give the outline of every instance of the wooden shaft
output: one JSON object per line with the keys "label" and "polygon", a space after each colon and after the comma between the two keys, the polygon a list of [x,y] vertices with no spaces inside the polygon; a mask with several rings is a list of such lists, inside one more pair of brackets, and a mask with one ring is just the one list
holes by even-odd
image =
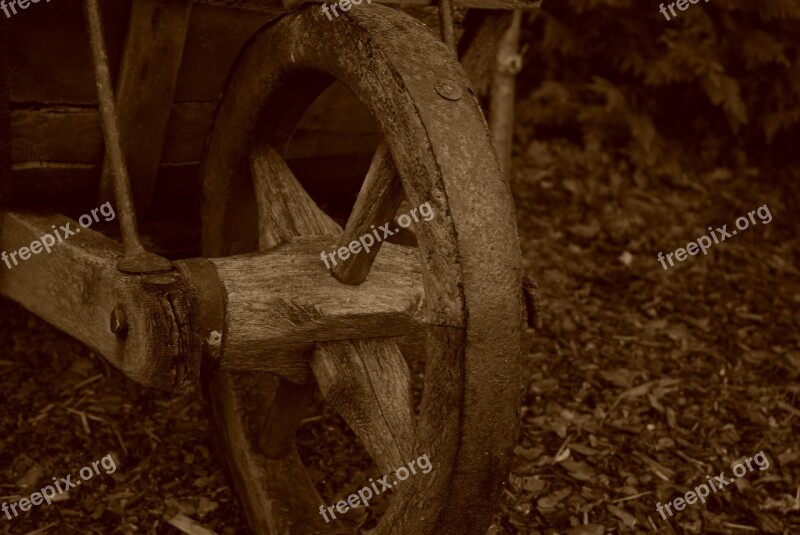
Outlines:
{"label": "wooden shaft", "polygon": [[513,137],[516,75],[521,67],[521,58],[518,51],[521,23],[521,11],[517,10],[513,14],[510,25],[502,37],[498,45],[495,70],[493,75],[490,99],[489,125],[502,168],[508,179],[510,170],[513,145]]}
{"label": "wooden shaft", "polygon": [[[103,356],[133,380],[150,387],[179,392],[191,390],[198,380],[201,342],[189,328],[195,307],[192,289],[185,280],[174,274],[139,276],[124,275],[117,270],[117,260],[121,252],[120,244],[88,228],[82,228],[74,221],[62,215],[35,215],[17,212],[0,212],[0,247],[3,257],[0,267],[0,293],[16,301],[49,323],[79,340]],[[19,251],[24,247],[31,249],[34,241],[52,243],[49,254],[41,245],[36,247],[40,252],[23,261]],[[67,230],[75,233],[68,237]]]}
{"label": "wooden shaft", "polygon": [[440,30],[442,39],[453,52],[457,54],[457,46],[455,36],[453,17],[453,0],[439,0],[439,12]]}

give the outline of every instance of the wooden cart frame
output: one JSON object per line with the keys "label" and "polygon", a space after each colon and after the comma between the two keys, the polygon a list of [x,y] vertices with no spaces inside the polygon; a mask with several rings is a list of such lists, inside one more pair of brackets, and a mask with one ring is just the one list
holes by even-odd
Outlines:
{"label": "wooden cart frame", "polygon": [[[150,387],[183,393],[201,384],[209,404],[225,464],[255,533],[348,533],[338,520],[327,523],[316,513],[321,502],[297,454],[293,436],[316,383],[325,398],[352,427],[384,474],[420,455],[429,455],[436,469],[401,486],[376,533],[485,533],[506,474],[509,452],[516,438],[520,347],[525,308],[521,260],[510,191],[476,96],[482,86],[494,84],[495,130],[505,153],[510,153],[508,90],[518,63],[514,56],[519,15],[486,18],[462,48],[464,61],[479,83],[474,84],[456,60],[450,5],[441,5],[444,44],[421,23],[394,9],[376,4],[328,21],[317,5],[283,5],[255,0],[228,3],[268,15],[268,22],[248,36],[216,109],[202,157],[202,257],[170,261],[147,250],[139,239],[136,212],[146,213],[153,204],[180,77],[186,43],[193,37],[192,9],[222,2],[133,0],[114,92],[102,3],[86,0],[85,14],[92,53],[92,76],[106,152],[93,166],[102,199],[115,198],[122,234],[121,243],[53,212],[21,210],[32,169],[41,180],[72,180],[86,168],[9,163],[9,142],[37,131],[57,110],[32,108],[14,100],[15,92],[36,94],[37,88],[11,86],[12,137],[3,138],[6,164],[0,185],[10,209],[0,212],[0,248],[11,250],[38,239],[56,225],[70,224],[80,231],[47,254],[0,273],[0,292],[94,349],[129,377]],[[350,88],[384,134],[344,229],[316,205],[286,163],[285,149],[299,118],[333,79]],[[416,229],[416,249],[385,243],[341,262],[329,272],[320,262],[319,251],[344,246],[393,218],[404,197],[413,207],[428,203],[437,216]],[[418,417],[411,402],[409,370],[400,340],[424,340],[426,371],[422,405]],[[468,0],[457,7],[533,8],[520,0]],[[72,146],[45,149],[82,151],[80,140]]]}

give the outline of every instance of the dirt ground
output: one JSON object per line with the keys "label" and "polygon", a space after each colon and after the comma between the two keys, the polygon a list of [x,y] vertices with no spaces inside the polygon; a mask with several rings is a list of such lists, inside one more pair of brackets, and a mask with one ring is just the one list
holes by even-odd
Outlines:
{"label": "dirt ground", "polygon": [[[797,176],[725,170],[672,182],[631,172],[624,164],[607,160],[600,168],[557,145],[533,144],[518,155],[512,180],[527,271],[541,284],[544,303],[544,328],[532,338],[525,358],[525,393],[521,430],[509,479],[492,533],[598,535],[605,533],[800,533],[800,287]],[[12,520],[0,515],[0,533],[172,534],[181,532],[166,522],[180,514],[221,535],[248,533],[241,510],[215,459],[199,395],[176,398],[132,384],[81,345],[9,301],[0,301],[0,502],[11,502],[79,469],[111,453],[118,469],[109,475],[102,471],[49,506],[42,505]],[[327,504],[354,491],[366,478],[363,449],[336,415],[310,414],[299,432],[300,451]],[[734,228],[735,219],[766,204],[773,219],[769,224],[760,222],[665,272],[655,255],[675,250],[707,232],[707,226]],[[769,467],[755,469],[664,521],[655,508],[664,504],[724,472],[729,479],[733,464],[763,451]],[[373,518],[385,508],[385,502],[368,511]]]}

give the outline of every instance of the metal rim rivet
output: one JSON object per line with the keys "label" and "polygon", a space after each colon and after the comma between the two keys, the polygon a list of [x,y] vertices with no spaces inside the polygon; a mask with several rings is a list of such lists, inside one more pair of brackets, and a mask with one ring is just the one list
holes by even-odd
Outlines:
{"label": "metal rim rivet", "polygon": [[449,100],[456,101],[462,97],[463,93],[461,88],[453,81],[446,79],[441,79],[436,82],[435,87],[436,92],[441,96]]}

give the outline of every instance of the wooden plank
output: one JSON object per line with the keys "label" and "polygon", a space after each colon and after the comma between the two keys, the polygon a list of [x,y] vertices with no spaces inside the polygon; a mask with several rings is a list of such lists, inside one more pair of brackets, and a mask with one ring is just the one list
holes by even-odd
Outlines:
{"label": "wooden plank", "polygon": [[[34,16],[16,16],[9,28],[11,48],[15,51],[10,58],[12,100],[16,102],[91,105],[97,101],[93,79],[91,57],[80,0],[65,0],[49,3]],[[263,25],[277,15],[240,9],[201,4],[193,7],[175,94],[176,101],[216,101],[223,88],[224,82],[235,59],[248,39]],[[121,61],[124,41],[128,26],[130,3],[117,0],[103,0],[101,4],[112,75],[116,74]]]}
{"label": "wooden plank", "polygon": [[[542,0],[453,0],[453,6],[457,8],[470,8],[511,10],[516,9],[529,10],[538,9],[541,5]],[[376,0],[372,3],[377,3],[398,6],[438,6],[438,0]],[[290,9],[298,7],[305,3],[321,3],[325,0],[285,0],[285,5]],[[242,3],[257,9],[257,5],[264,0],[243,0]],[[270,3],[273,0],[265,0]]]}
{"label": "wooden plank", "polygon": [[[19,109],[12,111],[13,157],[15,163],[36,161],[87,163],[100,163],[103,157],[103,138],[98,111],[94,108],[50,106],[39,109]],[[214,108],[214,103],[179,103],[173,105],[166,133],[166,139],[161,158],[162,163],[183,163],[201,160],[204,138],[211,125]]]}
{"label": "wooden plank", "polygon": [[13,137],[13,159],[15,163],[38,161],[54,161],[78,163],[97,163],[101,161],[103,152],[103,138],[98,110],[91,108],[67,107],[50,107],[40,110],[21,109],[11,111],[11,125]]}
{"label": "wooden plank", "polygon": [[[10,58],[12,102],[96,103],[97,99],[89,41],[81,0],[66,0],[38,5],[35,12],[15,16],[9,26],[11,48],[15,51]],[[101,0],[103,24],[107,35],[107,47],[113,75],[120,60],[130,3],[116,0]]]}
{"label": "wooden plank", "polygon": [[[13,162],[18,163],[36,161],[85,163],[99,163],[103,156],[103,140],[98,111],[94,108],[70,106],[47,106],[34,109],[16,109],[11,112],[11,121]],[[287,151],[287,159],[341,155],[372,154],[380,141],[380,132],[370,124],[368,114],[360,113],[357,105],[326,102],[314,106],[315,116],[298,124]],[[172,105],[161,158],[161,163],[178,163],[201,161],[204,142],[212,123],[216,103],[194,102],[183,102]]]}
{"label": "wooden plank", "polygon": [[[92,67],[80,0],[63,0],[49,3],[34,16],[15,17],[9,29],[11,47],[15,52],[9,57],[10,80],[12,101],[29,103],[90,104],[96,103],[96,93],[91,75]],[[235,3],[236,8],[213,2],[196,2],[193,9],[175,94],[176,101],[215,101],[223,89],[224,82],[235,59],[248,39],[261,27],[283,11],[273,11],[274,2],[250,0]],[[101,4],[111,67],[114,75],[121,60],[129,13],[129,3],[116,0],[104,0]],[[539,0],[455,0],[456,7],[478,7],[504,9],[536,8]],[[434,0],[408,0],[394,5],[435,5]]]}
{"label": "wooden plank", "polygon": [[[96,164],[61,162],[44,162],[35,161],[14,164],[12,174],[14,183],[18,185],[18,197],[24,200],[65,210],[65,206],[74,205],[77,199],[88,200],[88,204],[81,205],[81,209],[90,208],[97,206],[96,196],[100,173],[100,166]],[[355,156],[337,156],[289,160],[289,165],[304,177],[310,176],[309,187],[326,199],[325,209],[344,225],[350,205],[354,200],[356,191],[349,193],[346,181],[363,175],[370,164],[370,155]],[[161,178],[157,187],[157,202],[172,212],[175,204],[184,205],[199,197],[201,189],[197,179],[198,162],[188,162],[184,164],[162,164],[160,171]]]}
{"label": "wooden plank", "polygon": [[[120,244],[60,214],[35,215],[17,212],[0,212],[0,250],[8,253],[9,263],[0,263],[0,293],[14,300],[52,325],[74,337],[100,354],[130,378],[150,387],[183,392],[192,389],[199,377],[200,343],[185,326],[191,305],[187,284],[167,275],[157,278],[124,275],[117,270],[117,263],[122,252]],[[40,252],[25,260],[12,254],[49,234],[53,242],[49,253],[40,246]],[[112,311],[124,309],[128,326],[124,335],[115,334],[110,327]],[[62,240],[58,240],[51,225],[56,225]],[[65,229],[66,224],[74,234],[69,236]]]}
{"label": "wooden plank", "polygon": [[497,12],[473,12],[468,13],[465,23],[466,29],[459,46],[460,52],[460,61],[468,75],[478,96],[488,96],[495,66],[499,43],[505,33],[512,23],[513,14],[507,11]]}
{"label": "wooden plank", "polygon": [[[116,87],[116,108],[122,142],[134,203],[138,213],[144,215],[149,209],[154,191],[181,62],[192,8],[192,0],[172,0],[166,3],[159,0],[133,0],[120,72]],[[114,188],[111,162],[106,154],[100,185],[100,199],[112,198]]]}
{"label": "wooden plank", "polygon": [[[68,206],[74,206],[76,200],[89,201],[78,209],[97,207],[97,187],[101,170],[99,165],[65,162],[27,162],[13,165],[12,177],[17,185],[15,197],[32,205],[58,207],[63,211]],[[186,203],[185,198],[199,195],[199,187],[196,180],[197,164],[192,164],[162,165],[161,170],[165,185],[159,184],[159,192],[178,191],[181,195],[171,201]],[[193,190],[187,194],[187,189]]]}
{"label": "wooden plank", "polygon": [[8,41],[7,20],[0,18],[0,204],[8,201],[13,191],[13,185],[11,171],[12,141],[11,134],[11,121],[9,103],[8,68],[9,45]]}

